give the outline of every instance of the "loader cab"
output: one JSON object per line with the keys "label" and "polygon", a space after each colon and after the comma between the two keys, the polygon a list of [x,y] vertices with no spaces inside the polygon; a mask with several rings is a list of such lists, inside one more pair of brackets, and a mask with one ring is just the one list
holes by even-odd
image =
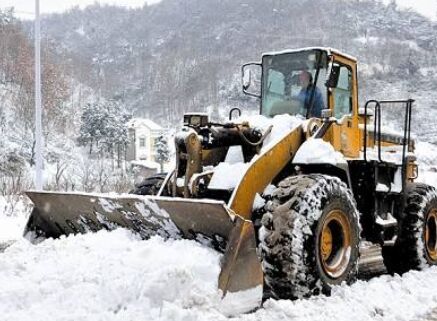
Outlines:
{"label": "loader cab", "polygon": [[307,118],[314,117],[321,117],[321,110],[326,109],[328,105],[326,88],[324,84],[326,77],[328,62],[328,57],[326,52],[317,50],[275,54],[264,54],[262,61],[261,111],[264,116],[273,117],[280,114],[287,113],[293,115],[300,115]]}
{"label": "loader cab", "polygon": [[[358,97],[357,86],[356,59],[331,48],[303,48],[305,49],[290,50],[263,54],[261,63],[251,63],[243,66],[243,93],[260,98],[260,113],[267,117],[273,117],[280,114],[288,114],[306,118],[322,118],[322,110],[329,110],[331,115],[337,120],[323,138],[332,144],[336,150],[340,151],[347,157],[358,157],[360,145],[358,122]],[[254,75],[257,70],[259,75],[259,81]],[[302,81],[306,74],[309,82]]]}

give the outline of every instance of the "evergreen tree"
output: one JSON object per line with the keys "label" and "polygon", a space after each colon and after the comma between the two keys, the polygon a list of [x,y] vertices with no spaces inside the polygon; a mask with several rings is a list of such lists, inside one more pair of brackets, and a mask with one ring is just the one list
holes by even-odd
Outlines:
{"label": "evergreen tree", "polygon": [[159,162],[160,166],[160,172],[162,173],[164,170],[163,165],[164,167],[164,163],[169,161],[170,153],[169,147],[168,146],[168,142],[163,135],[160,135],[156,140],[155,145],[156,153],[156,160]]}

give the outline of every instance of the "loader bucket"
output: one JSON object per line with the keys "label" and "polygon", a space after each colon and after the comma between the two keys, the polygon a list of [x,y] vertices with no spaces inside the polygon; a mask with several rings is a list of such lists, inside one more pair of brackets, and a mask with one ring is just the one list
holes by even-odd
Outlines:
{"label": "loader bucket", "polygon": [[47,238],[56,238],[63,235],[92,232],[103,229],[112,230],[118,227],[123,227],[136,232],[145,239],[157,234],[165,238],[182,238],[193,239],[224,253],[218,284],[223,293],[222,310],[228,315],[253,310],[261,304],[262,297],[263,275],[261,265],[256,252],[256,244],[254,228],[252,222],[232,213],[223,201],[132,195],[83,194],[79,193],[36,192],[25,192],[35,205],[27,223],[24,234],[32,243]]}

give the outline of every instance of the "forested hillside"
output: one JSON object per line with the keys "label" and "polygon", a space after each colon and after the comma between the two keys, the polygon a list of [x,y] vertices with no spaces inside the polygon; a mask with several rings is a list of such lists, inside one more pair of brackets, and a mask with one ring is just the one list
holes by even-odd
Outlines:
{"label": "forested hillside", "polygon": [[437,25],[415,12],[398,9],[395,2],[385,7],[380,1],[366,0],[313,0],[309,1],[285,0],[266,1],[262,0],[164,0],[158,4],[133,10],[108,6],[95,5],[82,10],[74,9],[67,13],[48,16],[44,21],[43,28],[48,38],[72,65],[75,79],[95,89],[104,96],[122,100],[136,113],[150,117],[166,125],[177,123],[183,112],[189,110],[206,110],[213,111],[235,105],[257,106],[245,104],[245,98],[240,95],[239,77],[240,65],[247,61],[260,59],[261,52],[306,46],[328,46],[340,49],[358,57],[360,61],[361,99],[382,96],[419,98],[420,109],[431,107],[430,94],[435,102],[437,85],[433,66],[437,65]]}

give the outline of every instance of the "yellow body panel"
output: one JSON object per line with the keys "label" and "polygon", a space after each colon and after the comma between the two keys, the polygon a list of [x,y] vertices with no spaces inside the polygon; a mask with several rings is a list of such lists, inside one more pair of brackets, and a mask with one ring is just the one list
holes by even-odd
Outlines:
{"label": "yellow body panel", "polygon": [[303,129],[299,126],[293,130],[286,136],[271,148],[257,158],[248,169],[239,185],[235,189],[229,202],[228,206],[237,214],[246,219],[250,219],[252,214],[252,208],[256,193],[261,194],[264,190],[291,160],[304,140]]}

